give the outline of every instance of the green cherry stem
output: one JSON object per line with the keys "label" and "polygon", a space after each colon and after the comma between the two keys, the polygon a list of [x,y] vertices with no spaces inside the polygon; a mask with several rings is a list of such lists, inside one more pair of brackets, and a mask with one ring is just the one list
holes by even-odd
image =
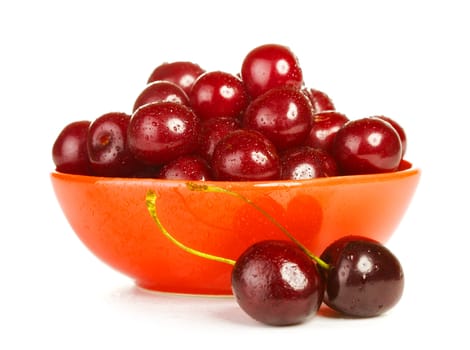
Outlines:
{"label": "green cherry stem", "polygon": [[153,219],[161,231],[170,241],[183,250],[194,255],[211,260],[220,262],[228,264],[233,266],[236,262],[234,260],[217,256],[199,251],[189,247],[185,245],[172,236],[165,228],[158,217],[157,212],[156,203],[157,199],[157,195],[153,190],[149,190],[146,195],[146,205],[150,215]]}
{"label": "green cherry stem", "polygon": [[205,184],[197,184],[192,182],[188,182],[186,187],[192,191],[196,191],[218,193],[222,193],[236,197],[242,200],[253,207],[257,210],[264,216],[274,225],[279,229],[291,240],[296,244],[313,260],[323,269],[328,270],[330,266],[324,261],[315,255],[309,250],[299,241],[281,224],[272,216],[266,211],[251,200],[242,195],[241,194],[218,186]]}

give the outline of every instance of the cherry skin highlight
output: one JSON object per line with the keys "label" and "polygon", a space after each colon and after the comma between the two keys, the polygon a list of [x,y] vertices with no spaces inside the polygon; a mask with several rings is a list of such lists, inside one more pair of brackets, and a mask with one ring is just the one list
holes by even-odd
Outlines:
{"label": "cherry skin highlight", "polygon": [[239,306],[250,316],[257,321],[270,325],[279,326],[298,324],[313,316],[318,310],[322,302],[324,291],[323,279],[314,262],[293,242],[278,240],[269,240],[256,243],[243,252],[237,260],[233,268],[231,280],[233,293]]}
{"label": "cherry skin highlight", "polygon": [[404,274],[400,263],[390,250],[378,242],[369,238],[354,236],[346,236],[334,242],[324,250],[319,258],[331,266],[326,273],[326,278],[324,302],[333,309],[345,315],[357,317],[370,317],[377,316],[389,310],[397,304],[401,297],[404,289]]}

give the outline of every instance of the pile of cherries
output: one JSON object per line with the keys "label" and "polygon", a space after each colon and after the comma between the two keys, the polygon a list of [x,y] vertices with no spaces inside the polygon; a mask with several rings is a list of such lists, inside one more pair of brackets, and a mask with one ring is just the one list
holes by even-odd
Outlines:
{"label": "pile of cherries", "polygon": [[[352,120],[336,110],[330,96],[319,90],[306,87],[298,60],[289,48],[273,43],[254,48],[244,58],[239,75],[220,71],[205,71],[196,63],[180,61],[160,64],[151,74],[145,87],[136,98],[131,113],[111,112],[92,120],[75,121],[65,126],[54,142],[52,156],[57,171],[72,174],[117,177],[146,177],[185,180],[262,181],[285,179],[299,180],[330,176],[391,172],[399,169],[406,149],[406,136],[403,129],[396,121],[384,116],[373,116]],[[302,322],[317,312],[323,302],[341,314],[357,317],[369,317],[379,315],[393,307],[401,297],[404,284],[403,271],[397,258],[382,244],[364,237],[346,236],[332,244],[317,258],[294,239],[261,241],[251,246],[234,261],[222,260],[233,265],[232,290],[240,307],[258,321],[272,325],[288,325]],[[158,219],[153,200],[147,200],[149,210],[163,233],[168,234]],[[218,260],[206,254],[200,254],[205,257]]]}
{"label": "pile of cherries", "polygon": [[199,180],[252,181],[288,179],[298,180],[329,176],[391,172],[399,169],[406,147],[406,137],[403,129],[396,121],[381,115],[352,120],[336,110],[332,101],[326,93],[306,86],[298,59],[288,47],[275,44],[266,44],[253,49],[245,56],[238,75],[222,71],[206,71],[194,62],[180,61],[160,64],[151,74],[147,84],[136,98],[131,112],[109,112],[93,120],[76,121],[65,126],[56,139],[52,150],[53,160],[58,172],[97,176],[122,177],[147,177],[167,179]]}

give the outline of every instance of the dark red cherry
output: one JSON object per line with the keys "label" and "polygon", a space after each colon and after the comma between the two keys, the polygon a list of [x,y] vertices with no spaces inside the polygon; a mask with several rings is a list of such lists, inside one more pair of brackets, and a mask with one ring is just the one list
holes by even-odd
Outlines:
{"label": "dark red cherry", "polygon": [[297,58],[291,50],[286,46],[275,44],[266,44],[255,48],[246,55],[242,63],[241,72],[241,77],[245,85],[250,96],[254,98],[273,88],[289,85],[300,89],[303,83],[303,75]]}
{"label": "dark red cherry", "polygon": [[361,118],[363,119],[351,120],[346,123],[337,131],[332,149],[332,153],[336,160],[340,170],[344,174],[359,174],[380,173],[396,171],[400,164],[402,152],[402,147],[399,135],[391,125],[391,124],[378,118]]}
{"label": "dark red cherry", "polygon": [[324,302],[333,309],[345,315],[357,317],[370,317],[379,315],[389,310],[396,305],[401,298],[404,288],[404,275],[402,267],[399,261],[391,251],[378,242],[365,237],[347,236],[334,242],[324,250],[319,258],[331,266],[326,273],[326,278]]}
{"label": "dark red cherry", "polygon": [[189,99],[187,95],[182,88],[174,83],[167,81],[160,80],[149,83],[141,92],[136,99],[134,103],[133,110],[134,111],[139,107],[145,104],[156,102],[171,102],[180,103],[189,106]]}
{"label": "dark red cherry", "polygon": [[259,96],[249,104],[243,116],[242,125],[245,128],[256,130],[262,133],[272,141],[279,150],[297,146],[302,144],[310,132],[313,117],[311,105],[307,98],[300,90],[287,87],[283,87],[270,90]]}
{"label": "dark red cherry", "polygon": [[75,121],[65,126],[61,131],[53,144],[52,153],[52,157],[57,171],[65,173],[84,175],[91,175],[91,171],[87,147],[87,139],[88,129],[91,122],[83,120],[85,121]]}
{"label": "dark red cherry", "polygon": [[306,139],[305,144],[314,148],[319,148],[331,153],[333,144],[336,133],[349,119],[343,114],[336,111],[322,111],[314,114],[311,128],[308,136]]}
{"label": "dark red cherry", "polygon": [[159,172],[157,176],[158,178],[170,180],[195,180],[202,181],[211,179],[211,172],[208,164],[206,160],[199,156],[195,155],[184,155],[164,165]]}
{"label": "dark red cherry", "polygon": [[319,112],[335,110],[335,106],[331,98],[324,92],[320,90],[311,88],[303,88],[302,91],[307,95],[311,102],[313,107],[314,113],[319,113]]}
{"label": "dark red cherry", "polygon": [[212,71],[201,74],[195,81],[189,94],[190,102],[191,106],[198,117],[202,119],[221,118],[219,117],[237,118],[245,109],[249,102],[249,98],[242,81],[237,77],[228,73],[220,71]]}
{"label": "dark red cherry", "polygon": [[198,76],[204,73],[204,69],[203,69],[197,64],[192,62],[184,61],[176,61],[174,62],[166,63],[166,62],[156,67],[148,79],[148,83],[159,80],[164,80],[172,82],[178,85],[184,90],[186,94],[189,94],[193,83]]}
{"label": "dark red cherry", "polygon": [[240,129],[240,121],[236,118],[213,118],[211,119],[203,120],[201,123],[201,130],[199,136],[199,142],[198,153],[202,156],[207,160],[211,160],[215,147],[220,140],[232,131]]}
{"label": "dark red cherry", "polygon": [[294,180],[301,180],[334,176],[338,175],[338,172],[336,162],[333,157],[324,150],[312,148],[307,146],[292,148],[285,151],[281,154],[281,179]]}
{"label": "dark red cherry", "polygon": [[172,102],[157,102],[144,105],[136,110],[132,116],[130,122],[128,129],[128,142],[129,148],[136,158],[144,163],[152,165],[161,165],[183,155],[193,153],[197,145],[200,128],[200,121],[190,108],[181,104]]}
{"label": "dark red cherry", "polygon": [[280,326],[296,324],[300,323],[315,315],[321,305],[324,292],[324,286],[322,278],[314,262],[296,245],[289,241],[266,240],[256,243],[243,252],[237,260],[232,271],[232,290],[237,302],[244,311],[255,320],[269,325]]}
{"label": "dark red cherry", "polygon": [[253,181],[272,180],[279,179],[280,173],[280,163],[278,154],[274,145],[262,134],[256,131],[240,129],[230,133],[217,143],[214,150],[211,163],[214,177],[217,180],[240,181]]}
{"label": "dark red cherry", "polygon": [[395,120],[391,118],[386,116],[381,115],[379,116],[375,116],[390,123],[392,126],[397,132],[400,137],[402,144],[402,158],[403,158],[406,152],[407,142],[407,137],[403,127]]}
{"label": "dark red cherry", "polygon": [[129,124],[130,118],[129,114],[118,112],[109,112],[95,119],[90,125],[88,133],[87,142],[88,152],[91,166],[95,174],[101,176],[107,176],[124,177],[129,175],[136,170],[137,162],[130,151],[127,144],[127,129]]}

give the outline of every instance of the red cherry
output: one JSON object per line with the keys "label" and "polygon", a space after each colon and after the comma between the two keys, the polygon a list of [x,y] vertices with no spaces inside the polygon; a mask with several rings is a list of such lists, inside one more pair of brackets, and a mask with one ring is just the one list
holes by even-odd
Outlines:
{"label": "red cherry", "polygon": [[157,102],[144,105],[137,109],[131,118],[128,130],[128,144],[129,148],[136,158],[144,163],[152,165],[161,165],[178,157],[193,152],[197,144],[198,136],[200,129],[200,121],[190,108],[179,103],[167,102]]}
{"label": "red cherry", "polygon": [[402,147],[399,135],[391,125],[391,124],[378,118],[363,118],[361,119],[348,121],[337,131],[332,150],[332,153],[336,160],[340,169],[343,174],[358,174],[379,173],[396,171],[400,164],[402,151]]}
{"label": "red cherry", "polygon": [[302,90],[307,96],[311,101],[314,113],[319,113],[319,112],[335,110],[335,106],[333,102],[329,96],[324,92],[317,89],[309,88],[303,88]]}
{"label": "red cherry", "polygon": [[279,178],[280,174],[280,161],[275,146],[263,135],[257,131],[240,129],[232,132],[219,141],[214,150],[211,165],[215,180],[240,181],[255,181],[274,180]]}
{"label": "red cherry", "polygon": [[201,121],[201,130],[199,136],[199,140],[198,153],[207,160],[211,159],[216,145],[221,139],[231,132],[240,129],[240,123],[238,119],[234,118],[214,118]]}
{"label": "red cherry", "polygon": [[311,128],[305,144],[314,148],[319,148],[331,153],[333,143],[336,133],[349,119],[343,114],[336,111],[325,111],[314,114]]}
{"label": "red cherry", "polygon": [[242,123],[243,127],[259,131],[271,140],[279,150],[281,150],[300,145],[303,143],[310,131],[313,116],[310,102],[306,96],[299,90],[288,87],[283,87],[270,90],[259,96],[249,104],[243,116]]}
{"label": "red cherry", "polygon": [[141,92],[136,99],[134,103],[133,110],[134,111],[139,107],[145,104],[156,102],[171,102],[180,103],[189,106],[189,99],[188,97],[182,88],[174,83],[167,81],[160,80],[149,83]]}
{"label": "red cherry", "polygon": [[281,179],[296,180],[300,180],[334,176],[338,175],[337,165],[333,157],[325,151],[305,146],[287,150],[281,154]]}
{"label": "red cherry", "polygon": [[249,102],[249,98],[242,81],[237,77],[228,73],[220,71],[210,71],[202,74],[196,79],[189,95],[191,106],[196,114],[202,119],[207,119],[223,117],[232,118],[237,118],[245,109]]}
{"label": "red cherry", "polygon": [[138,164],[127,146],[127,129],[129,124],[130,118],[129,114],[118,112],[109,112],[95,119],[90,125],[87,140],[88,153],[92,169],[96,175],[122,177],[128,176],[135,171]]}
{"label": "red cherry", "polygon": [[316,313],[322,302],[324,291],[324,282],[315,264],[301,248],[289,241],[283,241],[269,240],[256,243],[243,252],[237,260],[232,271],[232,289],[237,302],[242,309],[255,320],[270,325],[281,326],[301,323]]}
{"label": "red cherry", "polygon": [[392,125],[392,126],[397,132],[400,137],[402,144],[402,159],[404,156],[406,151],[407,143],[407,137],[403,127],[395,120],[391,118],[386,116],[380,115],[381,116],[376,116],[376,117],[388,122]]}
{"label": "red cherry", "polygon": [[196,181],[211,180],[211,172],[208,163],[204,159],[199,156],[193,155],[185,155],[178,158],[164,165],[157,176],[158,178],[170,180],[198,180]]}
{"label": "red cherry", "polygon": [[324,301],[331,308],[345,315],[356,317],[371,317],[379,315],[389,310],[396,305],[401,298],[404,288],[404,275],[402,267],[399,261],[391,251],[377,241],[365,237],[353,236],[346,236],[330,244],[319,258],[331,266],[326,272],[326,281]]}
{"label": "red cherry", "polygon": [[189,94],[193,83],[197,77],[205,71],[197,64],[192,62],[182,61],[175,61],[177,62],[164,63],[156,67],[148,79],[148,83],[159,80],[163,80],[172,82],[178,85],[184,90],[186,94]]}
{"label": "red cherry", "polygon": [[273,88],[288,85],[295,87],[300,89],[303,83],[303,75],[297,58],[294,54],[288,47],[276,44],[266,44],[255,48],[248,53],[242,63],[241,72],[241,76],[244,83],[250,96],[254,98]]}
{"label": "red cherry", "polygon": [[91,175],[91,169],[88,155],[87,140],[88,129],[91,122],[83,120],[85,121],[75,121],[65,126],[58,135],[53,145],[52,152],[52,157],[57,171],[72,174]]}

